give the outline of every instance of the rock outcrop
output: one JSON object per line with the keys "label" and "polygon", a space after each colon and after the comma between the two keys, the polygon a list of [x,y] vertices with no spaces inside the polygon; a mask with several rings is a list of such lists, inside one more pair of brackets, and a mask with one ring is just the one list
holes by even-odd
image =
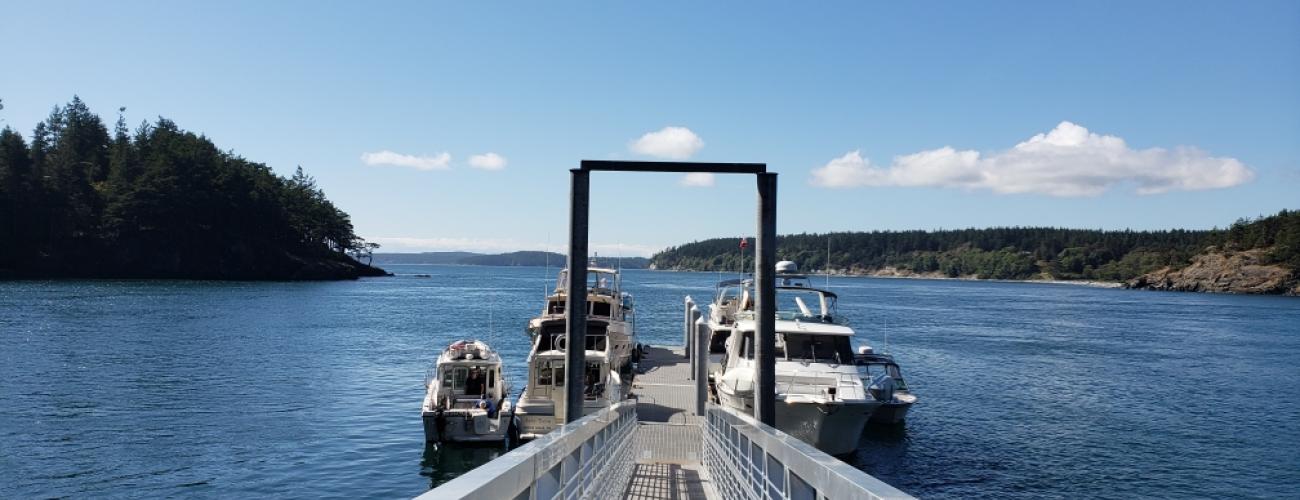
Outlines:
{"label": "rock outcrop", "polygon": [[1140,289],[1249,294],[1281,294],[1300,295],[1300,284],[1294,271],[1278,265],[1265,264],[1269,249],[1256,249],[1244,251],[1223,251],[1212,249],[1192,258],[1191,265],[1178,269],[1166,267],[1131,280],[1127,282],[1127,287]]}

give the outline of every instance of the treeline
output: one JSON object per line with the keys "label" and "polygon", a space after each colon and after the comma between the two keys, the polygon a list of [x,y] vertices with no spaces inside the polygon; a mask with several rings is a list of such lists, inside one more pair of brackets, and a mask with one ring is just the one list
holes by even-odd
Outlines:
{"label": "treeline", "polygon": [[7,125],[0,133],[0,277],[109,277],[231,279],[335,279],[383,273],[352,258],[375,248],[355,235],[348,215],[333,205],[300,167],[292,178],[279,177],[266,166],[220,150],[207,137],[183,130],[165,117],[129,130],[121,110],[112,130],[76,96],[65,106],[58,106],[33,130],[30,143]]}
{"label": "treeline", "polygon": [[[374,260],[381,264],[428,264],[541,267],[548,266],[558,269],[564,268],[567,264],[565,255],[553,252],[533,251],[519,251],[499,254],[483,254],[467,252],[384,253],[374,254]],[[650,260],[643,257],[593,257],[589,263],[594,261],[596,267],[624,269],[643,269],[648,267]]]}
{"label": "treeline", "polygon": [[[796,261],[803,270],[827,270],[829,241],[829,268],[834,272],[867,274],[889,268],[911,273],[989,279],[1077,279],[1123,281],[1167,266],[1176,268],[1186,265],[1191,257],[1211,247],[1227,250],[1270,248],[1270,262],[1300,269],[1300,212],[1284,210],[1278,214],[1253,220],[1241,219],[1226,230],[1107,231],[1054,228],[1001,228],[925,231],[884,231],[778,236],[778,259]],[[742,256],[738,237],[705,240],[667,249],[651,258],[659,269],[740,270]],[[753,266],[752,245],[744,254],[747,270]]]}

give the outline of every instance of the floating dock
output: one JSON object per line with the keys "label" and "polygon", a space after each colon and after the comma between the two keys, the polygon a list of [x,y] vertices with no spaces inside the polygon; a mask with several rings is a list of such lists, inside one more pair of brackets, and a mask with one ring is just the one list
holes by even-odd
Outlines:
{"label": "floating dock", "polygon": [[[791,436],[755,421],[752,417],[706,402],[703,412],[697,412],[697,399],[708,386],[703,380],[692,380],[693,371],[704,369],[687,349],[678,347],[648,347],[632,387],[632,398],[566,425],[422,495],[420,499],[506,499],[529,500],[606,498],[645,499],[907,499],[911,496]],[[687,333],[701,346],[708,333],[702,330],[703,321],[695,321]]]}

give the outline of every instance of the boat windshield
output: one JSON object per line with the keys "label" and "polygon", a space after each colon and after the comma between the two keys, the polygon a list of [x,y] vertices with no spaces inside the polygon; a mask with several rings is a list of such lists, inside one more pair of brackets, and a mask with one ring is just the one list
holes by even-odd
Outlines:
{"label": "boat windshield", "polygon": [[[536,339],[535,346],[538,353],[552,350],[564,350],[566,342],[566,332],[564,323],[551,323],[543,326],[541,333]],[[606,326],[595,322],[588,324],[587,334],[583,336],[586,343],[585,350],[605,351],[607,346],[607,331]]]}
{"label": "boat windshield", "polygon": [[[588,269],[587,287],[589,294],[612,295],[621,288],[621,284],[618,273],[615,271],[603,269]],[[561,271],[557,280],[555,290],[561,292],[567,289],[567,280],[568,270]]]}
{"label": "boat windshield", "polygon": [[794,361],[841,363],[852,363],[854,357],[849,336],[839,335],[790,334],[781,334],[784,346],[784,359]]}
{"label": "boat windshield", "polygon": [[784,320],[794,320],[826,323],[843,324],[842,320],[837,316],[835,295],[814,289],[800,289],[778,288],[776,292],[777,304],[777,318]]}
{"label": "boat windshield", "polygon": [[894,381],[896,389],[906,391],[907,387],[905,382],[897,365],[892,363],[876,362],[865,362],[867,363],[857,365],[858,373],[869,381],[873,381],[883,375],[888,374]]}

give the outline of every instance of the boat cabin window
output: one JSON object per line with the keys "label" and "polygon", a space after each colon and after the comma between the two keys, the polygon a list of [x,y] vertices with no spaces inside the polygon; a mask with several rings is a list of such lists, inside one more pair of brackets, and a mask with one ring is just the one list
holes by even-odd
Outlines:
{"label": "boat cabin window", "polygon": [[[746,359],[754,359],[756,349],[756,345],[754,339],[754,332],[744,332],[742,339],[741,352],[742,357]],[[785,359],[785,347],[783,343],[781,335],[777,335],[774,347],[774,357],[777,359]]]}
{"label": "boat cabin window", "polygon": [[464,389],[468,371],[466,367],[453,367],[444,372],[445,379],[450,380],[453,391],[463,391]]}
{"label": "boat cabin window", "polygon": [[[566,332],[563,331],[563,324],[553,328],[549,328],[544,330],[543,334],[538,336],[537,343],[537,350],[541,352],[553,350],[561,350],[565,348],[566,342]],[[604,352],[607,345],[607,336],[604,326],[589,327],[585,337],[585,349]]]}
{"label": "boat cabin window", "polygon": [[709,351],[712,354],[716,354],[725,353],[726,349],[726,343],[732,332],[725,330],[720,330],[711,337]]}
{"label": "boat cabin window", "polygon": [[535,375],[536,384],[539,386],[549,386],[564,387],[564,367],[562,361],[543,360],[537,363],[537,371]]}
{"label": "boat cabin window", "polygon": [[782,334],[785,346],[785,359],[799,361],[814,361],[838,363],[851,363],[854,358],[851,346],[850,337],[836,335]]}
{"label": "boat cabin window", "polygon": [[604,302],[591,302],[591,315],[609,317],[612,313],[612,307],[610,303]]}
{"label": "boat cabin window", "polygon": [[601,381],[601,363],[597,362],[587,362],[584,374],[584,392],[586,399],[596,399],[603,391],[604,385]]}
{"label": "boat cabin window", "polygon": [[553,300],[549,301],[548,300],[547,313],[549,315],[563,314],[565,312],[566,300]]}
{"label": "boat cabin window", "polygon": [[487,388],[495,388],[496,370],[489,370],[487,376]]}

